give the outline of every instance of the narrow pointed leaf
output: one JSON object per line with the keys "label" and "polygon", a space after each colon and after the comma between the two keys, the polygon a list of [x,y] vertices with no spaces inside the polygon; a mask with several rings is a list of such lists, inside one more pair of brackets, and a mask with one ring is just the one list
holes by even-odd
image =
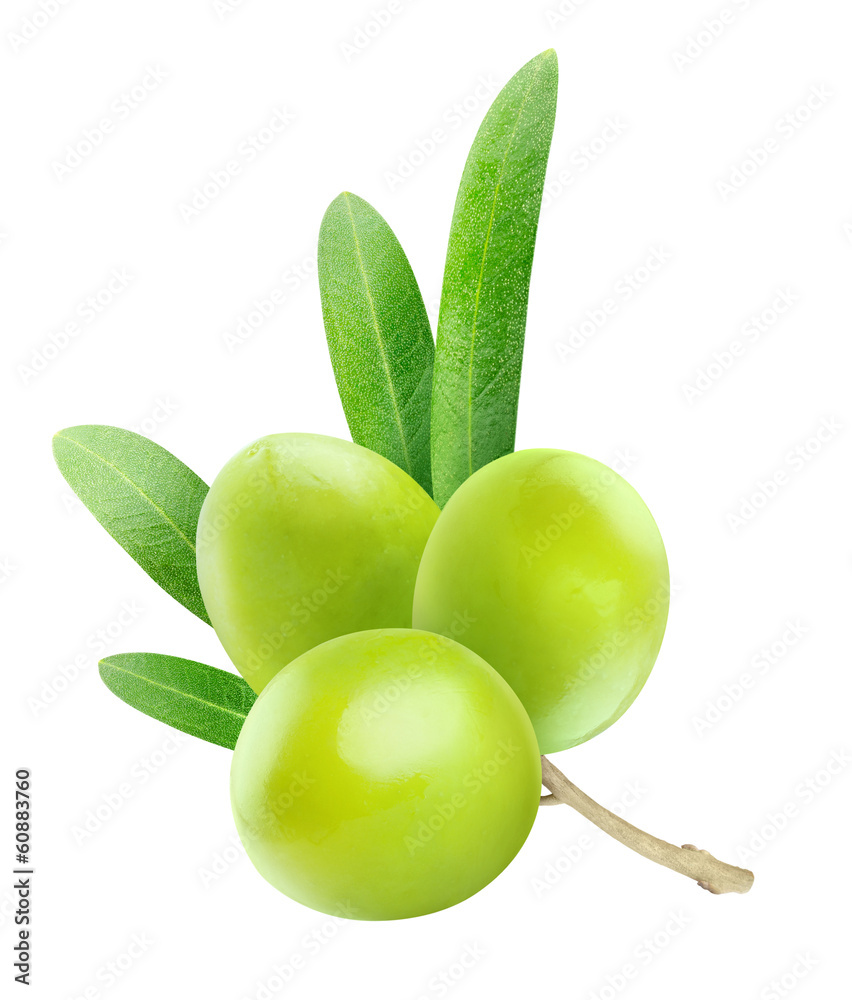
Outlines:
{"label": "narrow pointed leaf", "polygon": [[168,655],[149,653],[126,653],[107,657],[99,663],[100,676],[108,688],[123,701],[141,712],[188,734],[233,750],[243,723],[257,696],[245,681],[236,674],[194,661]]}
{"label": "narrow pointed leaf", "polygon": [[396,463],[431,493],[430,452],[430,401],[434,345],[426,309],[410,264],[394,233],[379,213],[364,200],[345,191],[331,203],[322,221],[318,249],[318,273],[327,340],[338,389],[353,440]]}
{"label": "narrow pointed leaf", "polygon": [[526,64],[499,93],[477,133],[462,176],[450,232],[438,326],[432,404],[432,472],[435,501],[442,507],[460,484],[478,468],[513,450],[531,269],[546,168],[555,119],[558,72],[555,52],[548,50]]}
{"label": "narrow pointed leaf", "polygon": [[208,487],[197,475],[164,448],[137,433],[102,425],[83,425],[59,431],[53,438],[53,453],[59,469],[76,494],[112,536],[162,588],[205,622],[209,623],[197,580],[195,540],[198,517]]}

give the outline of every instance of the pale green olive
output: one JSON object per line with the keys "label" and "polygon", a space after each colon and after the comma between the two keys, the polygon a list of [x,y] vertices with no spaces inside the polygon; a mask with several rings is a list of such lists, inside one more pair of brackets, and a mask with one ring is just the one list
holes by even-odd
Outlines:
{"label": "pale green olive", "polygon": [[278,434],[259,439],[233,456],[216,478],[202,507],[197,532],[197,562],[200,587],[208,615],[229,657],[255,691],[260,692],[274,675],[298,655],[328,639],[356,631],[380,627],[410,627],[413,591],[420,555],[440,510],[414,479],[385,458],[350,442],[313,434]]}
{"label": "pale green olive", "polygon": [[425,548],[417,580],[413,620],[415,627],[450,635],[478,653],[508,680],[531,716],[543,754],[582,743],[614,723],[633,702],[648,677],[660,649],[669,607],[669,572],[663,543],[653,517],[635,490],[617,473],[591,458],[567,451],[534,449],[512,453],[480,469],[457,490],[447,504]]}
{"label": "pale green olive", "polygon": [[231,801],[238,832],[252,862],[271,884],[298,902],[337,916],[373,920],[416,916],[451,906],[479,891],[506,867],[524,843],[536,815],[541,789],[541,764],[533,728],[518,698],[498,673],[470,650],[445,638],[413,630],[373,630],[331,640],[300,656],[269,683],[253,706],[240,732],[231,767]]}

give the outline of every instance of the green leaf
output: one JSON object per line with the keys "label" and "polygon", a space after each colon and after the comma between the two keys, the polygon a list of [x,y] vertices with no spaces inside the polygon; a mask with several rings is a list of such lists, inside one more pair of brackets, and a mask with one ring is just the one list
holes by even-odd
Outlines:
{"label": "green leaf", "polygon": [[53,438],[53,453],[59,469],[76,494],[112,536],[160,586],[205,622],[209,622],[197,580],[195,538],[199,513],[208,488],[202,480],[169,452],[141,435],[114,427],[99,425],[84,425],[61,430]]}
{"label": "green leaf", "polygon": [[345,191],[329,205],[321,224],[318,249],[318,274],[328,345],[339,393],[353,440],[393,461],[431,493],[430,450],[430,402],[434,345],[426,309],[410,264],[394,233],[378,212],[364,200]]}
{"label": "green leaf", "polygon": [[150,653],[126,653],[107,657],[99,662],[100,676],[108,688],[122,700],[139,711],[184,732],[221,746],[233,749],[243,723],[257,696],[240,676],[211,666],[173,656]]}
{"label": "green leaf", "polygon": [[435,501],[442,507],[460,484],[478,468],[513,450],[530,277],[546,167],[555,119],[558,71],[555,51],[548,50],[526,64],[497,95],[476,136],[461,179],[450,233],[438,326],[432,404],[432,469]]}

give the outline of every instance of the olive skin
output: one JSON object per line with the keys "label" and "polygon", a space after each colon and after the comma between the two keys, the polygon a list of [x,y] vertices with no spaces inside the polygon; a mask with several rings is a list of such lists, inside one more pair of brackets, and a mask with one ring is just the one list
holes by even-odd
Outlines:
{"label": "olive skin", "polygon": [[651,671],[662,642],[669,606],[669,574],[665,549],[653,517],[635,490],[611,469],[593,459],[571,452],[549,449],[530,449],[509,454],[476,471],[451,497],[427,543],[419,569],[414,602],[413,626],[452,636],[479,654],[503,675],[521,699],[534,724],[542,753],[556,752],[588,740],[615,722],[634,701]]}
{"label": "olive skin", "polygon": [[533,728],[518,698],[500,676],[475,653],[446,638],[412,629],[372,630],[330,640],[297,658],[268,684],[251,709],[238,738],[231,766],[231,802],[237,830],[249,857],[262,876],[285,895],[319,911],[353,919],[380,920],[418,916],[452,906],[482,889],[509,864],[525,841],[536,815],[541,791],[541,763]]}
{"label": "olive skin", "polygon": [[209,617],[222,644],[235,666],[257,693],[293,658],[329,638],[376,627],[410,627],[413,591],[420,555],[440,510],[414,479],[385,458],[353,443],[326,436],[294,433],[265,436],[240,451],[227,463],[213,482],[200,513],[197,534],[197,565],[200,588]]}

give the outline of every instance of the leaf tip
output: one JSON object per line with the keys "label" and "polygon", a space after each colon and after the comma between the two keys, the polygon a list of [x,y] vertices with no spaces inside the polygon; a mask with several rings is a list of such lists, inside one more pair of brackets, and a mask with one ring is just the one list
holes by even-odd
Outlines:
{"label": "leaf tip", "polygon": [[329,207],[331,207],[345,203],[352,199],[353,195],[349,190],[343,190],[332,200]]}
{"label": "leaf tip", "polygon": [[547,66],[549,71],[558,76],[559,69],[558,64],[558,57],[555,48],[549,48],[540,54],[538,59],[543,66]]}
{"label": "leaf tip", "polygon": [[100,425],[72,425],[74,426],[65,427],[54,433],[52,440],[52,452],[55,460],[61,471],[65,476],[65,470],[62,457],[59,450],[61,446],[59,442],[66,443],[70,443],[79,446],[81,435],[84,439],[88,433],[102,429]]}
{"label": "leaf tip", "polygon": [[375,211],[369,203],[354,193],[348,190],[345,190],[339,195],[337,200],[345,203],[348,209],[351,209],[353,205],[357,208],[366,208]]}
{"label": "leaf tip", "polygon": [[65,467],[64,460],[66,456],[63,450],[68,442],[74,440],[73,432],[79,428],[75,427],[67,427],[59,430],[54,433],[51,440],[51,448],[53,457],[55,462],[63,476],[65,475]]}
{"label": "leaf tip", "polygon": [[330,201],[324,214],[320,228],[320,237],[322,238],[326,228],[339,213],[348,213],[349,209],[350,200],[352,196],[349,191],[342,191]]}

